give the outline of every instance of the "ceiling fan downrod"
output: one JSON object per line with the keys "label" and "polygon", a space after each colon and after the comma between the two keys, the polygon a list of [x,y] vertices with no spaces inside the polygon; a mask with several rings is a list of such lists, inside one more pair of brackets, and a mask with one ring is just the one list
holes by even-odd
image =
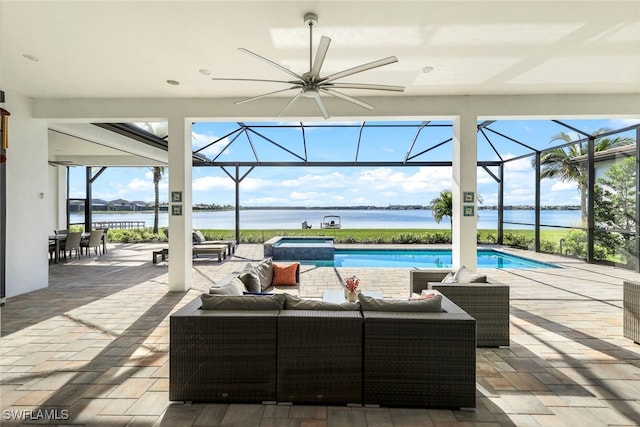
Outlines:
{"label": "ceiling fan downrod", "polygon": [[314,25],[317,25],[318,21],[318,17],[315,13],[309,12],[304,15],[304,22],[309,28],[309,73],[311,73],[313,66],[313,41],[312,34]]}

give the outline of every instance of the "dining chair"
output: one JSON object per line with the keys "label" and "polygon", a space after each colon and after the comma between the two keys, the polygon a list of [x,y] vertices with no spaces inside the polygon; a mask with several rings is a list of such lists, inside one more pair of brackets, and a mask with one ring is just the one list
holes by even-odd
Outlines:
{"label": "dining chair", "polygon": [[102,239],[104,234],[104,230],[101,229],[97,230],[92,230],[90,234],[88,239],[84,240],[81,240],[80,245],[81,248],[85,248],[87,256],[91,255],[90,254],[88,249],[93,248],[97,256],[100,250],[101,253],[103,251],[99,248],[102,244]]}
{"label": "dining chair", "polygon": [[80,244],[82,236],[82,232],[69,232],[65,241],[65,252],[64,256],[66,262],[67,258],[67,250],[69,253],[69,257],[71,257],[74,250],[75,250],[76,256],[80,259],[81,249]]}

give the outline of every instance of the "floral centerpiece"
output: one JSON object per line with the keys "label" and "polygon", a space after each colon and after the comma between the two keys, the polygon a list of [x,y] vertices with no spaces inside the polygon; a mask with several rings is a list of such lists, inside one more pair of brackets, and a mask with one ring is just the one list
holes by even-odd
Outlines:
{"label": "floral centerpiece", "polygon": [[354,302],[357,300],[357,291],[360,281],[356,276],[351,276],[346,278],[345,282],[346,296],[349,301]]}

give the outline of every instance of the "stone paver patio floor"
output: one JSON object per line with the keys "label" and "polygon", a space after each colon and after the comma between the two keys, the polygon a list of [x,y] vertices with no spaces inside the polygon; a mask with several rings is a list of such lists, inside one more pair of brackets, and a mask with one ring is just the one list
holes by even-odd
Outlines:
{"label": "stone paver patio floor", "polygon": [[[160,244],[110,244],[109,253],[50,266],[49,287],[9,299],[1,310],[0,369],[0,407],[3,426],[24,425],[153,426],[505,426],[640,426],[640,346],[622,337],[622,279],[640,280],[640,275],[626,270],[586,264],[577,260],[511,250],[507,251],[560,264],[563,269],[488,270],[488,275],[511,286],[511,347],[477,349],[477,409],[458,411],[440,409],[291,406],[248,404],[176,404],[168,401],[168,316],[247,261],[262,259],[262,245],[240,244],[235,256],[223,262],[204,257],[194,259],[192,289],[186,292],[167,292],[168,262],[151,263],[151,254]],[[317,268],[304,265],[301,276],[301,296],[320,297],[324,289],[339,289],[343,278],[355,273],[364,288],[382,292],[386,297],[407,298],[409,283],[408,269],[380,268]],[[48,415],[59,419],[48,421],[37,418]]]}

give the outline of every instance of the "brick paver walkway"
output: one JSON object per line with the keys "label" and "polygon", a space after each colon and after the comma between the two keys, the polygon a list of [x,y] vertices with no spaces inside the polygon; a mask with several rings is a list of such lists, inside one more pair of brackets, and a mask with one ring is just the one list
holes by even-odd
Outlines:
{"label": "brick paver walkway", "polygon": [[[421,409],[225,404],[174,404],[168,401],[168,316],[246,261],[263,258],[261,245],[240,245],[234,257],[220,263],[211,258],[194,259],[192,289],[186,292],[167,293],[167,262],[151,263],[151,252],[163,245],[143,244],[112,244],[107,254],[50,266],[50,287],[9,299],[1,312],[0,367],[0,398],[2,426],[47,424],[40,417],[54,415],[53,425],[130,426],[437,426],[640,426],[640,346],[622,337],[622,279],[640,279],[638,274],[624,270],[586,264],[579,261],[525,252],[526,256],[559,263],[563,269],[487,270],[488,275],[511,286],[511,347],[477,349],[477,409],[473,411]],[[320,297],[324,289],[339,289],[343,278],[355,273],[364,287],[382,292],[386,297],[401,298],[408,296],[409,276],[408,269],[370,268],[317,268],[304,266],[301,276],[301,296]]]}

